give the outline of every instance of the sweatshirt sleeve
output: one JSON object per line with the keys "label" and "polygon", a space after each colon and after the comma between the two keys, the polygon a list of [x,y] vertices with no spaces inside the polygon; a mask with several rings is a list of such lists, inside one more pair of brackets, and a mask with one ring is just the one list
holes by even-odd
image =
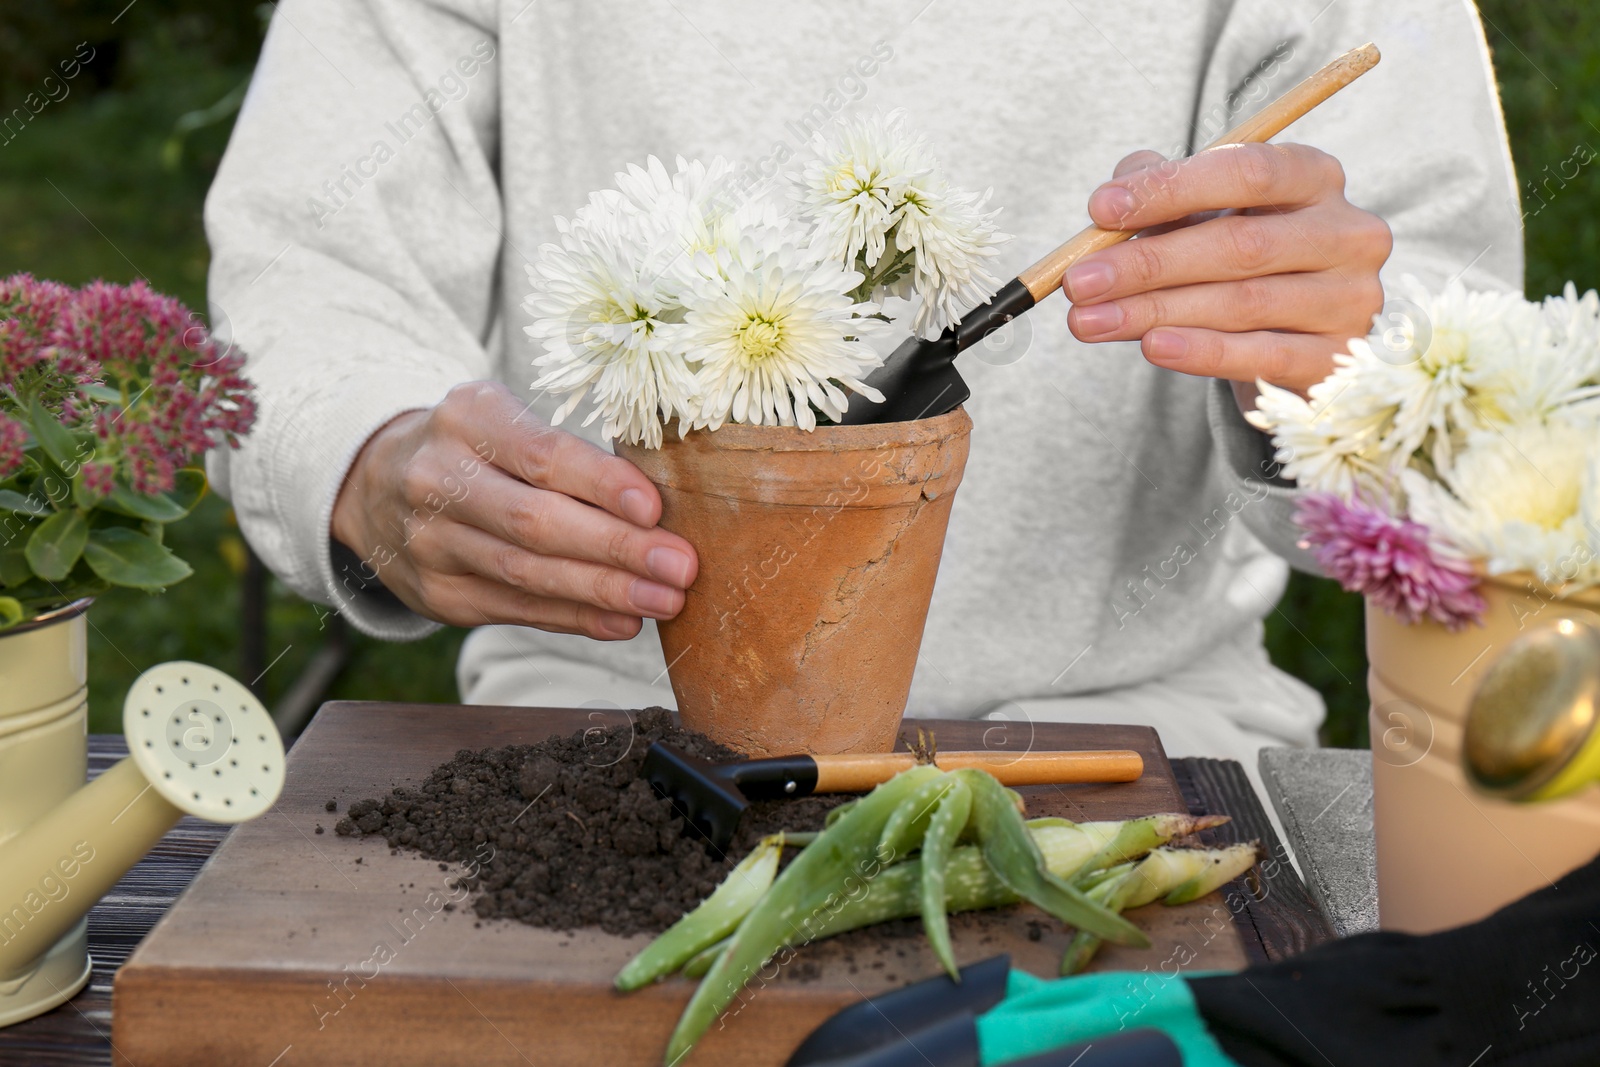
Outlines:
{"label": "sweatshirt sleeve", "polygon": [[206,205],[205,218],[212,254],[208,291],[215,330],[246,353],[261,412],[256,427],[237,451],[211,454],[212,482],[233,503],[243,534],[268,567],[301,596],[339,609],[365,633],[396,641],[424,636],[437,626],[407,610],[346,550],[337,561],[329,530],[333,504],[354,457],[370,435],[400,413],[432,406],[456,383],[492,376],[501,205],[496,178],[498,98],[492,3],[373,0],[282,0],[275,12],[256,71]]}
{"label": "sweatshirt sleeve", "polygon": [[[1486,40],[1471,0],[1240,0],[1224,23],[1201,92],[1192,151],[1251,113],[1338,54],[1369,40],[1383,53],[1380,65],[1281,134],[1276,140],[1305,143],[1333,154],[1344,166],[1349,201],[1384,218],[1394,234],[1394,250],[1380,277],[1389,288],[1409,273],[1434,290],[1458,275],[1469,288],[1522,290],[1523,262],[1521,215],[1517,185]],[[1277,476],[1270,439],[1244,421],[1227,383],[1217,381],[1208,392],[1208,417],[1219,460],[1236,490],[1249,481],[1266,486],[1265,506],[1248,510],[1246,524],[1266,545],[1299,568],[1317,573],[1312,559],[1295,545],[1299,535],[1291,519],[1297,490]]]}

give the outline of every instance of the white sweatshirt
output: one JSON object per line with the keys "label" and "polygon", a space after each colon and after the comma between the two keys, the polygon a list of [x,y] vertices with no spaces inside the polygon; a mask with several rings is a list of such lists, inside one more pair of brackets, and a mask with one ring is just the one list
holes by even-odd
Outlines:
{"label": "white sweatshirt", "polygon": [[[337,490],[363,440],[398,413],[435,404],[454,383],[494,377],[526,391],[536,348],[525,335],[526,266],[554,225],[631,160],[724,154],[762,175],[797,155],[812,128],[845,109],[906,107],[957,185],[992,189],[1011,242],[996,271],[1007,278],[1087,223],[1086,196],[1134,148],[1188,153],[1343,50],[1372,39],[1385,54],[1379,67],[1281,136],[1328,150],[1345,164],[1350,201],[1387,219],[1396,240],[1386,279],[1409,272],[1436,286],[1459,273],[1471,287],[1522,287],[1519,203],[1482,31],[1467,0],[1060,0],[753,3],[745,0],[283,0],[207,206],[213,312],[248,354],[263,414],[242,450],[212,456],[212,478],[233,502],[246,537],[269,566],[300,595],[340,608],[361,631],[393,640],[421,637],[433,625],[337,571],[328,526]],[[1045,716],[1085,694],[1147,686],[1228,662],[1236,692],[1287,691],[1259,653],[1259,624],[1280,596],[1295,549],[1290,487],[1275,478],[1267,440],[1242,421],[1225,385],[1152,368],[1132,344],[1081,345],[1066,330],[1067,301],[1053,297],[1022,319],[1013,349],[963,356],[974,428],[909,703],[912,713],[970,716],[1013,704]],[[632,642],[610,644],[510,627],[481,631],[469,641],[460,672],[469,697],[545,705],[672,703],[653,625]],[[1292,743],[1310,743],[1320,713],[1256,702],[1254,731]]]}

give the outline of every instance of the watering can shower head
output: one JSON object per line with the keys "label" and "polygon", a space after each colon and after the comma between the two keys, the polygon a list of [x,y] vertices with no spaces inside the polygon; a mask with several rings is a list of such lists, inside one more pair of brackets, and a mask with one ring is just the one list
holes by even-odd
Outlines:
{"label": "watering can shower head", "polygon": [[1578,792],[1600,778],[1600,632],[1600,618],[1576,610],[1534,626],[1511,642],[1486,671],[1472,697],[1463,737],[1462,756],[1468,780],[1483,793],[1513,801],[1552,800]]}
{"label": "watering can shower head", "polygon": [[178,661],[151,668],[136,680],[125,700],[123,726],[130,754],[37,821],[0,844],[0,1026],[16,1020],[6,1018],[5,988],[21,984],[55,943],[186,813],[219,823],[240,823],[265,813],[277,799],[283,785],[285,757],[282,741],[266,709],[243,685],[221,671],[197,663]]}

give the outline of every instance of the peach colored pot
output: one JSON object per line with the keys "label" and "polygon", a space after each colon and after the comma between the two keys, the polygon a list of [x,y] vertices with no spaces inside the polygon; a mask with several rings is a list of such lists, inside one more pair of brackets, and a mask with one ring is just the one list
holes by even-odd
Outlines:
{"label": "peach colored pot", "polygon": [[685,724],[747,754],[883,751],[893,747],[908,695],[953,500],[967,457],[971,420],[960,409],[934,419],[877,425],[820,427],[816,430],[732,425],[667,441],[659,451],[618,444],[617,452],[637,465],[659,487],[663,500],[662,526],[688,539],[699,553],[700,571],[679,617],[658,626],[677,704]]}
{"label": "peach colored pot", "polygon": [[1571,615],[1600,623],[1600,591],[1591,590],[1563,601],[1525,575],[1485,580],[1480,589],[1489,605],[1482,625],[1454,633],[1431,621],[1407,626],[1368,602],[1366,619],[1380,923],[1384,928],[1422,933],[1469,923],[1549,883],[1600,853],[1600,787],[1554,802],[1516,803],[1490,798],[1468,783],[1460,760],[1467,707],[1481,677],[1508,643],[1531,628]]}

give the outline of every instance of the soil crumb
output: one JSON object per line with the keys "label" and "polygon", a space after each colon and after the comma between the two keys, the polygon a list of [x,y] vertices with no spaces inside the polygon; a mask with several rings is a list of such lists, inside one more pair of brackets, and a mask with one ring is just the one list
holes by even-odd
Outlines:
{"label": "soil crumb", "polygon": [[683,822],[638,774],[647,747],[664,740],[697,757],[733,761],[739,754],[674,724],[669,712],[655,707],[639,713],[631,724],[594,728],[536,743],[457,753],[416,788],[396,787],[387,797],[355,801],[334,829],[342,836],[382,835],[390,847],[414,851],[427,858],[467,865],[466,886],[476,890],[472,905],[479,919],[512,918],[539,927],[568,930],[588,926],[623,936],[662,931],[704,899],[761,837],[779,830],[818,830],[829,810],[848,797],[824,796],[751,804],[726,859],[715,858],[700,839],[683,835]]}

